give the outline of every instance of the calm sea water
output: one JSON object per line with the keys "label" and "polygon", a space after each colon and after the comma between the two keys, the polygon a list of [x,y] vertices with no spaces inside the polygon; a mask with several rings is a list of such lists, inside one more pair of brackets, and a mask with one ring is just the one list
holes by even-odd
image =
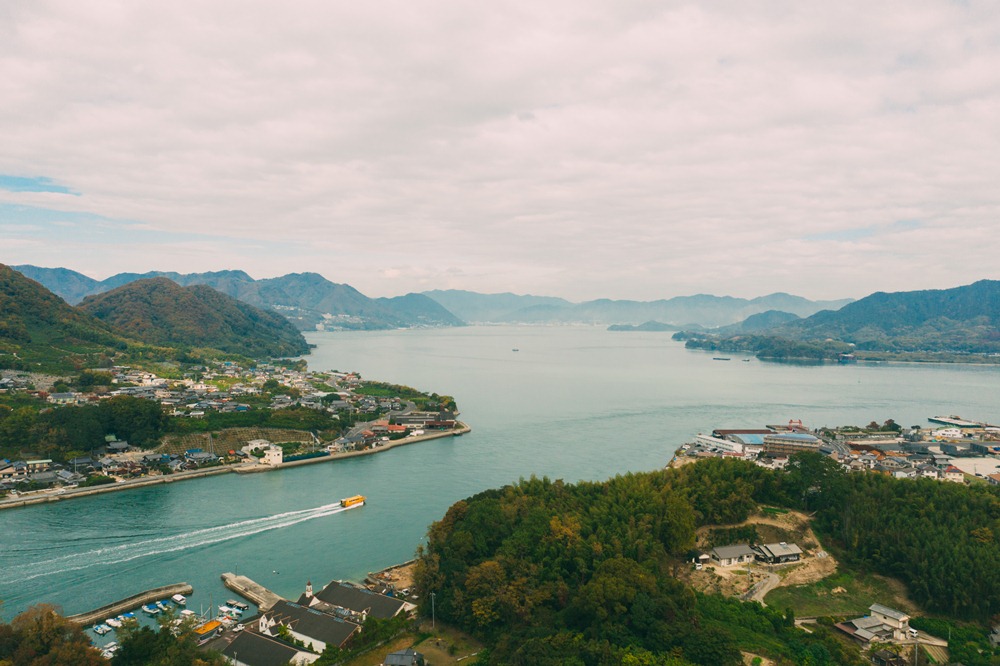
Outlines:
{"label": "calm sea water", "polygon": [[[904,425],[925,424],[928,416],[947,413],[990,422],[999,422],[1000,368],[983,366],[907,365],[794,366],[741,360],[715,361],[710,354],[688,351],[662,333],[614,333],[591,327],[474,327],[458,329],[354,333],[314,333],[307,336],[317,347],[308,360],[313,369],[357,370],[364,376],[455,396],[473,433],[399,448],[374,456],[257,475],[227,475],[0,513],[0,611],[7,620],[30,604],[43,601],[60,604],[67,613],[82,612],[151,587],[185,581],[196,587],[188,607],[216,605],[233,595],[222,587],[219,574],[237,570],[285,596],[297,597],[309,579],[319,586],[334,578],[359,579],[367,572],[411,558],[430,524],[458,499],[535,474],[575,481],[663,467],[679,444],[712,427],[754,427],[800,419],[811,427],[894,419]],[[357,492],[370,498],[367,507],[340,513],[332,504]]]}

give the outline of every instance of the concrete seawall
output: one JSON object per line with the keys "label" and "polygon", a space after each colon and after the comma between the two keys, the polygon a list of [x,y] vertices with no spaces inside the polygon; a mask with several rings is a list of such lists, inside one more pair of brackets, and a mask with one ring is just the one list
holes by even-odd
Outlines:
{"label": "concrete seawall", "polygon": [[245,576],[241,576],[228,572],[221,575],[221,579],[226,587],[254,603],[263,611],[270,609],[277,601],[282,600],[280,596]]}
{"label": "concrete seawall", "polygon": [[458,436],[472,431],[470,426],[459,421],[459,427],[452,430],[434,432],[422,435],[389,442],[376,448],[362,451],[352,451],[285,463],[273,466],[258,464],[248,464],[228,465],[180,472],[168,475],[145,477],[109,484],[84,488],[66,489],[53,492],[44,492],[29,497],[19,496],[0,499],[0,509],[18,508],[143,487],[235,472],[241,474],[267,472],[298,466],[332,461],[359,456],[376,454],[396,447],[439,438]]}
{"label": "concrete seawall", "polygon": [[81,625],[89,625],[140,607],[145,604],[169,598],[176,594],[188,595],[193,592],[193,587],[185,582],[152,589],[88,612],[67,616],[66,619]]}

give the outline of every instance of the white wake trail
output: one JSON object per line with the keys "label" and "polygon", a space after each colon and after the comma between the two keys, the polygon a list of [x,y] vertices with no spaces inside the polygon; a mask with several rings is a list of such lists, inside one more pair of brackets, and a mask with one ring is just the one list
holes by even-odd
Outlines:
{"label": "white wake trail", "polygon": [[286,512],[265,517],[246,520],[231,524],[202,529],[177,535],[146,540],[66,555],[36,563],[28,563],[8,568],[8,573],[22,581],[104,565],[118,564],[141,558],[206,546],[271,530],[284,528],[303,522],[336,514],[349,509],[340,506],[339,502],[309,509]]}

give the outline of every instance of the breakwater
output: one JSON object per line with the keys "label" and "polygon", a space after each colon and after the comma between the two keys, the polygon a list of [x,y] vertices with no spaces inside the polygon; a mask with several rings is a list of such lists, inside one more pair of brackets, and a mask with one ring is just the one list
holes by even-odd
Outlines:
{"label": "breakwater", "polygon": [[65,619],[81,625],[88,625],[140,607],[145,604],[169,598],[176,594],[188,595],[193,592],[193,587],[187,583],[180,583],[148,590],[94,610],[69,616]]}
{"label": "breakwater", "polygon": [[247,577],[228,572],[221,575],[221,579],[226,587],[254,603],[263,611],[270,609],[275,603],[283,598],[260,584]]}

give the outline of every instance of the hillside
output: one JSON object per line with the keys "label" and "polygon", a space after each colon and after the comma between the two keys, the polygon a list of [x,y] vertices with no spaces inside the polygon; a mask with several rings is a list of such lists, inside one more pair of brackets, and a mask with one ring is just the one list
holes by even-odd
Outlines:
{"label": "hillside", "polygon": [[700,332],[679,334],[678,339],[687,339],[688,347],[712,350],[753,352],[768,358],[833,358],[850,351],[863,358],[914,358],[918,360],[961,360],[971,354],[979,355],[1000,353],[1000,281],[983,280],[970,285],[948,289],[890,293],[878,292],[834,311],[823,311],[806,318],[788,322],[765,329],[722,330],[714,334]]}
{"label": "hillside", "polygon": [[821,312],[802,320],[790,323],[773,330],[775,334],[802,340],[812,340],[832,338],[857,345],[859,349],[922,351],[1000,352],[1000,281],[983,280],[973,284],[949,289],[890,293],[878,292],[850,304],[835,312]]}
{"label": "hillside", "polygon": [[277,311],[301,330],[314,330],[319,326],[328,329],[385,329],[418,326],[462,326],[462,321],[433,300],[415,294],[394,298],[371,299],[349,285],[334,283],[315,273],[296,273],[274,278],[255,280],[243,271],[234,270],[187,274],[173,272],[121,273],[98,282],[68,269],[19,266],[18,270],[28,274],[71,303],[78,303],[86,296],[100,294],[138,280],[165,277],[183,286],[206,285],[222,293],[261,309]]}
{"label": "hillside", "polygon": [[79,305],[80,309],[130,337],[150,344],[218,349],[225,352],[254,358],[292,356],[308,353],[308,345],[299,331],[280,315],[262,310],[203,285],[184,287],[164,276],[131,282],[105,293],[88,297]]}
{"label": "hillside", "polygon": [[117,352],[127,348],[127,342],[103,323],[72,307],[40,284],[5,265],[0,264],[0,368],[60,372],[97,365]]}
{"label": "hillside", "polygon": [[788,312],[801,317],[810,315],[825,309],[837,309],[849,303],[849,299],[834,301],[814,301],[783,293],[748,299],[701,294],[649,301],[600,299],[576,303],[554,298],[508,294],[480,294],[455,290],[423,292],[466,321],[475,322],[548,324],[552,323],[621,324],[637,325],[653,321],[676,327],[687,326],[719,327],[740,322],[753,315],[773,310]]}

